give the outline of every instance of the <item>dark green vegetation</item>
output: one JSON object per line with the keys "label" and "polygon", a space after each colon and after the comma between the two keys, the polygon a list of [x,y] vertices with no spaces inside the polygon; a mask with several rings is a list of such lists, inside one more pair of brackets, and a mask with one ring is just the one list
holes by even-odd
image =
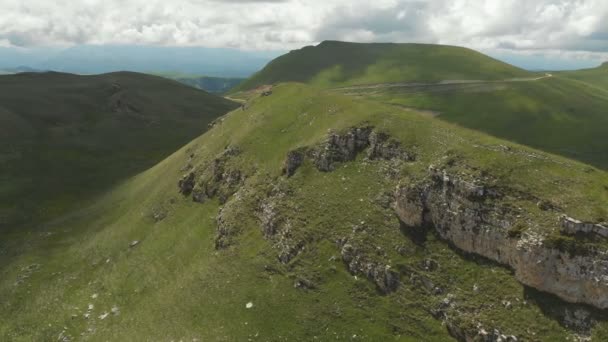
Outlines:
{"label": "dark green vegetation", "polygon": [[237,87],[236,91],[248,90],[263,85],[290,81],[303,82],[322,87],[331,87],[364,84],[403,82],[437,82],[443,80],[496,80],[520,77],[529,77],[533,74],[494,59],[472,50],[460,47],[418,44],[399,44],[385,43],[367,44],[326,41],[317,46],[308,46],[277,58],[271,62],[263,69]]}
{"label": "dark green vegetation", "polygon": [[[65,337],[99,340],[244,340],[261,341],[356,340],[445,341],[451,338],[441,318],[446,313],[450,326],[469,332],[499,330],[501,334],[518,336],[520,341],[560,341],[589,335],[599,342],[608,338],[608,324],[600,313],[581,326],[569,326],[564,318],[578,308],[521,286],[508,269],[486,261],[457,253],[429,232],[424,234],[427,241],[412,240],[383,199],[399,183],[407,183],[423,177],[430,163],[494,176],[497,187],[546,199],[577,218],[593,220],[606,215],[608,174],[583,164],[520,146],[396,107],[326,92],[295,83],[274,87],[272,96],[251,98],[245,110],[236,110],[217,122],[213,128],[154,167],[99,197],[94,204],[46,227],[45,233],[30,237],[17,253],[0,255],[0,336],[5,340],[54,340]],[[290,179],[280,174],[287,152],[323,142],[329,128],[338,132],[369,125],[392,136],[416,156],[416,161],[402,162],[358,159],[338,164],[333,172],[320,172],[307,159]],[[401,285],[393,292],[383,295],[365,275],[349,273],[342,259],[340,242],[346,239],[365,259],[391,266],[400,275]],[[218,195],[199,203],[178,193],[177,182],[191,170],[208,170],[222,175],[217,182],[242,179],[234,195],[221,185]],[[265,229],[265,210],[279,213],[276,234]],[[278,258],[295,245],[298,252],[286,261]],[[224,248],[214,248],[220,235],[226,236]],[[539,220],[553,221],[551,214],[539,213]],[[514,206],[527,204],[513,200]]]}
{"label": "dark green vegetation", "polygon": [[206,129],[208,123],[235,107],[234,103],[164,78],[134,73],[116,73],[97,76],[81,76],[59,73],[23,73],[0,77],[0,229],[4,230],[19,224],[41,222],[65,212],[94,193],[104,190],[122,180],[150,167]]}

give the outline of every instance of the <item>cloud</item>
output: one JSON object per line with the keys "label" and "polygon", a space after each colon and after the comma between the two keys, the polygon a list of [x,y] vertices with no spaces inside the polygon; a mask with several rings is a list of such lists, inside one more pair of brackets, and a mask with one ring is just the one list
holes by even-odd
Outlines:
{"label": "cloud", "polygon": [[0,41],[3,46],[9,45],[27,47],[51,45],[96,44],[139,44],[191,46],[228,47],[247,49],[291,49],[329,39],[364,41],[422,42],[460,45],[487,51],[584,55],[590,58],[603,58],[608,51],[608,2],[600,0],[340,0],[82,0],[0,0]]}

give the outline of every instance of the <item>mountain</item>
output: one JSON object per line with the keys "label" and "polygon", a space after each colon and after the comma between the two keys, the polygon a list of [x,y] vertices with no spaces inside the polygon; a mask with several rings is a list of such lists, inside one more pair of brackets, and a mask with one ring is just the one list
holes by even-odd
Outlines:
{"label": "mountain", "polygon": [[0,76],[0,178],[2,182],[0,189],[0,230],[22,223],[48,219],[66,211],[81,200],[153,165],[207,128],[207,124],[226,112],[237,107],[235,103],[160,77],[126,72],[92,76],[80,76],[61,73],[50,72],[46,73],[24,73]]}
{"label": "mountain", "polygon": [[453,80],[472,79],[493,80],[518,77],[529,77],[531,73],[499,61],[472,50],[460,47],[422,44],[365,43],[353,43],[333,41],[326,41],[316,46],[310,46],[290,52],[273,60],[263,69],[239,86],[236,90],[249,90],[261,85],[292,81],[303,82],[322,87],[333,87],[360,84],[403,82],[433,82],[449,79]]}
{"label": "mountain", "polygon": [[212,128],[152,168],[102,194],[91,205],[45,225],[44,233],[12,239],[27,239],[16,252],[5,240],[0,258],[0,335],[5,340],[91,339],[96,340],[365,340],[446,341],[450,340],[559,341],[584,337],[599,341],[608,339],[608,323],[604,311],[608,303],[608,285],[597,276],[605,273],[607,243],[601,223],[608,215],[608,173],[587,165],[499,139],[399,107],[292,83],[278,85],[263,94],[251,94],[245,106],[222,117]]}
{"label": "mountain", "polygon": [[85,74],[91,74],[125,70],[143,72],[155,71],[188,73],[222,77],[247,77],[259,69],[277,54],[276,52],[264,52],[242,51],[234,49],[227,49],[196,47],[175,47],[112,45],[97,46],[93,45],[82,45],[69,48],[52,57],[40,64],[41,68],[51,70]]}
{"label": "mountain", "polygon": [[275,51],[246,51],[235,49],[219,48],[134,45],[79,45],[66,48],[37,48],[27,49],[0,47],[0,69],[8,69],[23,65],[27,65],[35,69],[82,74],[95,74],[121,71],[177,73],[193,74],[220,77],[247,77],[260,69],[269,61],[282,53]]}
{"label": "mountain", "polygon": [[603,139],[608,123],[608,96],[604,74],[607,68],[557,73],[533,73],[521,70],[468,49],[446,46],[411,44],[362,44],[335,42],[325,42],[319,45],[291,52],[272,61],[261,71],[235,88],[233,97],[238,97],[238,93],[266,84],[287,81],[304,82],[314,86],[331,89],[335,92],[360,97],[424,112],[440,119],[549,152],[575,159],[608,170],[608,139]]}
{"label": "mountain", "polygon": [[13,74],[25,72],[44,72],[43,70],[39,70],[26,66],[17,66],[19,67],[14,67],[10,68],[0,69],[0,74]]}

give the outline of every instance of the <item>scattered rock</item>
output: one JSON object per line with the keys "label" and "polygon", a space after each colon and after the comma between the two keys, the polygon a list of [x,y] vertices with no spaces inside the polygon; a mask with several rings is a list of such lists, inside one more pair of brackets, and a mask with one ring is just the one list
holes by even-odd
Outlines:
{"label": "scattered rock", "polygon": [[351,274],[362,274],[375,283],[378,289],[381,293],[386,294],[396,291],[399,286],[399,273],[391,269],[390,265],[387,265],[372,261],[365,255],[349,243],[345,243],[341,249],[341,256]]}
{"label": "scattered rock", "polygon": [[137,246],[140,242],[139,240],[135,240],[131,242],[130,241],[129,247],[132,247],[130,248]]}
{"label": "scattered rock", "polygon": [[253,303],[251,302],[249,302],[244,306],[248,309],[253,308]]}
{"label": "scattered rock", "polygon": [[294,288],[303,289],[314,289],[317,287],[316,286],[311,280],[304,278],[298,278],[294,283]]}

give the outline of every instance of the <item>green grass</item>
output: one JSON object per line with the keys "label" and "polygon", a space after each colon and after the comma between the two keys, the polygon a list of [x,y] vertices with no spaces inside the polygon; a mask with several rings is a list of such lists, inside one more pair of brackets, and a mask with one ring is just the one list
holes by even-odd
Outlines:
{"label": "green grass", "polygon": [[608,107],[608,92],[602,91],[558,75],[553,77],[536,81],[522,82],[506,82],[452,85],[441,85],[418,87],[401,87],[377,89],[342,90],[352,95],[364,97],[386,103],[436,112],[439,119],[477,130],[505,139],[546,151],[582,161],[600,168],[608,169],[608,139],[603,139],[608,122],[606,111]]}
{"label": "green grass", "polygon": [[205,130],[211,121],[237,106],[235,103],[163,78],[135,73],[117,73],[95,76],[81,76],[57,73],[26,73],[0,77],[0,196],[0,229],[7,229],[28,223],[42,222],[70,210],[73,205],[121,181],[150,167]]}
{"label": "green grass", "polygon": [[[491,173],[499,188],[549,200],[577,219],[593,219],[606,214],[608,174],[578,162],[551,155],[395,107],[326,92],[299,84],[284,84],[274,88],[272,96],[252,99],[245,110],[234,110],[216,126],[152,168],[105,193],[90,206],[47,224],[44,230],[28,235],[13,234],[0,239],[0,340],[56,340],[64,329],[69,336],[97,341],[114,340],[144,341],[151,340],[273,341],[348,340],[446,341],[451,340],[444,326],[430,314],[449,293],[455,297],[456,309],[448,312],[461,326],[495,328],[524,340],[553,341],[567,339],[572,333],[543,311],[542,299],[519,284],[507,269],[485,261],[463,256],[429,234],[426,244],[418,246],[402,233],[393,212],[374,203],[379,194],[394,190],[396,185],[425,175],[428,165],[454,160],[455,170]],[[281,164],[289,150],[321,143],[329,129],[339,130],[367,124],[392,135],[418,156],[417,162],[401,164],[398,179],[386,176],[386,162],[357,161],[345,163],[329,174],[319,172],[307,162],[289,179],[280,176]],[[209,165],[228,146],[238,146],[242,152],[229,163],[249,175],[239,194],[225,204],[235,228],[234,245],[225,250],[214,250],[215,220],[220,206],[215,200],[200,204],[178,194],[177,182],[183,174],[181,170],[193,152],[195,167]],[[346,237],[372,259],[390,264],[395,269],[426,278],[444,290],[436,296],[411,282],[409,275],[401,274],[402,287],[390,295],[379,295],[371,282],[349,274],[340,260],[336,239]],[[278,263],[275,243],[263,238],[256,214],[258,204],[274,186],[289,194],[279,202],[279,210],[292,221],[292,239],[305,239],[305,249],[288,264]],[[543,234],[554,229],[555,217],[526,208]],[[607,339],[608,323],[600,316],[591,332],[597,340]],[[293,288],[297,278],[313,279],[317,289],[307,290]],[[430,257],[439,263],[438,271],[425,271],[418,265]],[[121,312],[101,320],[98,316],[117,305]],[[152,214],[162,209],[168,217],[157,223]],[[369,228],[354,235],[353,226],[362,222]],[[89,302],[95,306],[89,319],[83,317]],[[502,300],[512,301],[513,309],[505,309]],[[142,241],[130,249],[132,240]],[[251,301],[254,308],[244,308]]]}
{"label": "green grass", "polygon": [[258,86],[290,81],[303,82],[322,87],[332,87],[363,84],[402,82],[435,82],[443,80],[458,80],[467,79],[496,80],[517,77],[528,77],[533,74],[491,58],[475,51],[459,47],[421,44],[394,44],[386,43],[364,44],[330,41],[326,41],[317,46],[311,46],[293,51],[272,61],[263,69],[235,88],[233,92],[253,89]]}
{"label": "green grass", "polygon": [[578,81],[582,83],[587,85],[588,87],[599,88],[604,91],[608,91],[608,64],[604,63],[604,64],[596,68],[578,70],[570,71],[564,71],[556,73],[561,77],[567,78]]}

